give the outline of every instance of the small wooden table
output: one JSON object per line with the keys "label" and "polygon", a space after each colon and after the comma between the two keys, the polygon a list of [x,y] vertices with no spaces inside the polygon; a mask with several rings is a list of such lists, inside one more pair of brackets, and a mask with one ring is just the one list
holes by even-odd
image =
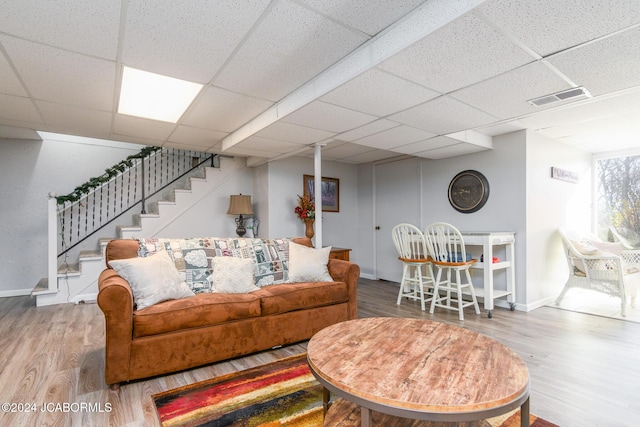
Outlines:
{"label": "small wooden table", "polygon": [[350,259],[350,253],[351,249],[347,248],[333,247],[332,248],[330,252],[330,258],[336,259],[340,259],[345,261],[349,261]]}
{"label": "small wooden table", "polygon": [[520,357],[507,347],[488,337],[453,325],[418,319],[390,318],[368,318],[347,321],[327,327],[312,337],[307,348],[308,361],[312,373],[328,391],[346,399],[361,407],[361,426],[371,426],[371,410],[390,416],[444,422],[481,420],[503,414],[521,407],[521,426],[529,427],[529,376],[527,367]]}

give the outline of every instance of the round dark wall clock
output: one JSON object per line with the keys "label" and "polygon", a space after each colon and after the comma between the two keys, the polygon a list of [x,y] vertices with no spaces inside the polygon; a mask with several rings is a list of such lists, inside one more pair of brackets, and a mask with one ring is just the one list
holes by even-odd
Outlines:
{"label": "round dark wall clock", "polygon": [[477,211],[484,206],[489,196],[489,184],[485,176],[479,172],[472,170],[467,170],[459,173],[452,179],[449,185],[448,194],[449,200],[454,209],[463,213],[472,213]]}

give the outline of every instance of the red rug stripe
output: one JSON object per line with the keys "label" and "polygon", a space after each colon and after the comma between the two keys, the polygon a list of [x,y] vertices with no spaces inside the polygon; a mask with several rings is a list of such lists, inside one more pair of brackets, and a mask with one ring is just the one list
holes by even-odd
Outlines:
{"label": "red rug stripe", "polygon": [[253,377],[244,375],[240,377],[234,374],[234,377],[216,384],[203,384],[196,389],[187,391],[185,394],[178,395],[175,399],[164,403],[158,410],[161,420],[168,419],[188,413],[193,410],[195,401],[200,408],[201,407],[214,405],[231,398],[236,397],[261,388],[306,375],[311,375],[305,358],[302,363],[295,366],[289,367],[282,371],[272,372],[259,377]]}

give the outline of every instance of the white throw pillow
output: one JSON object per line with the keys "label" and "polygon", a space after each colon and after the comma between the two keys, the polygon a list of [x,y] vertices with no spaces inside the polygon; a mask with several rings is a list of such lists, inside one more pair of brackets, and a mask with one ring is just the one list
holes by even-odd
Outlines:
{"label": "white throw pillow", "polygon": [[228,256],[219,256],[212,259],[213,268],[212,273],[212,286],[215,291],[221,293],[247,293],[260,289],[255,286],[253,260],[249,258],[245,258]]}
{"label": "white throw pillow", "polygon": [[313,248],[291,242],[289,244],[289,283],[306,282],[333,281],[333,279],[329,274],[327,266],[331,249],[330,246],[319,249]]}
{"label": "white throw pillow", "polygon": [[180,277],[174,263],[164,250],[150,256],[109,261],[110,266],[129,283],[138,309],[142,309],[163,301],[190,297],[195,295],[187,285]]}

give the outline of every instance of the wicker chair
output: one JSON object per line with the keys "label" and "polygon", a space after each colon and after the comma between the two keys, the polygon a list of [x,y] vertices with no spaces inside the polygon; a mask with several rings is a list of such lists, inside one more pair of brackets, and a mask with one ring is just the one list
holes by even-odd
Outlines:
{"label": "wicker chair", "polygon": [[637,290],[640,285],[640,250],[627,250],[620,244],[603,242],[593,235],[581,235],[573,231],[560,229],[560,233],[569,269],[569,276],[562,291],[556,300],[556,304],[560,304],[569,289],[576,287],[597,291],[621,299],[621,316],[626,316],[627,297],[630,296],[631,306],[635,308],[635,301]]}

